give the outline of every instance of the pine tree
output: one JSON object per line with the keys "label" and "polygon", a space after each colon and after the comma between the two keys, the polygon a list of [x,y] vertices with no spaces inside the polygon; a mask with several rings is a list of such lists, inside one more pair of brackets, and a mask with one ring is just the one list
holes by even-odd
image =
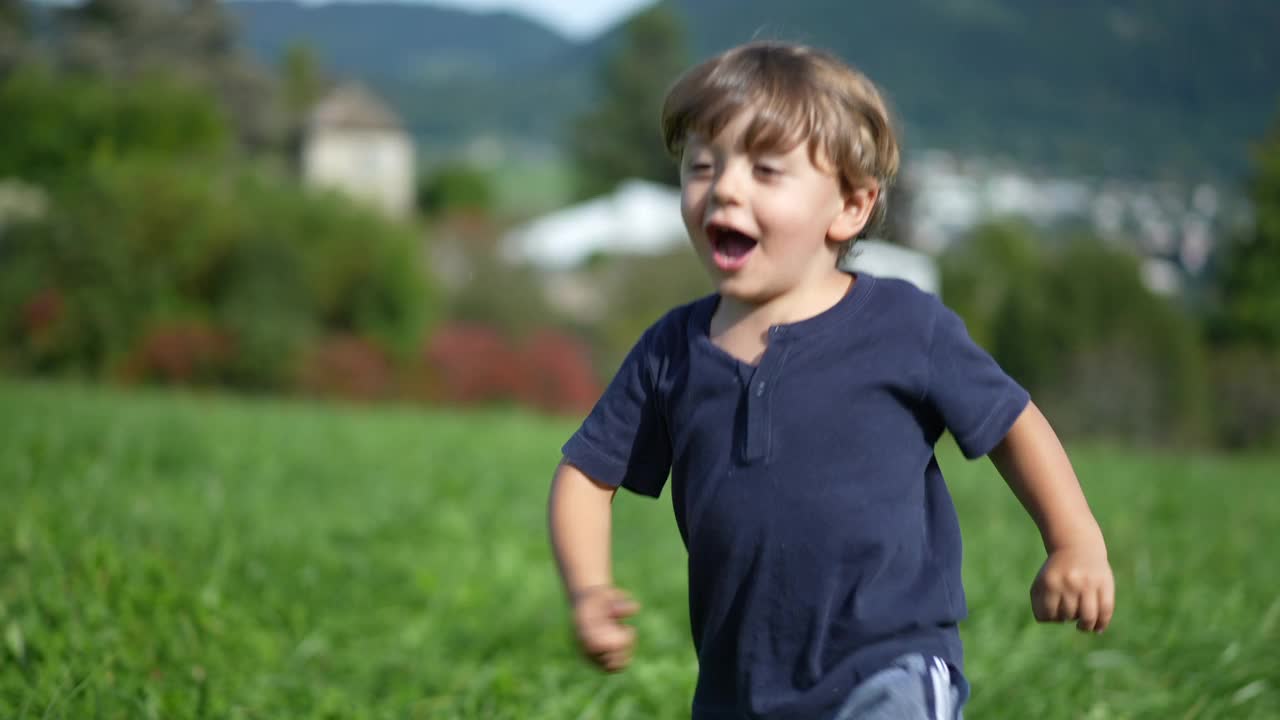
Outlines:
{"label": "pine tree", "polygon": [[16,66],[24,54],[28,36],[26,11],[23,0],[0,0],[0,82]]}
{"label": "pine tree", "polygon": [[1223,251],[1216,283],[1220,306],[1211,328],[1214,339],[1224,345],[1247,345],[1269,350],[1280,350],[1280,115],[1255,152],[1250,192],[1255,218],[1251,229],[1229,240]]}
{"label": "pine tree", "polygon": [[71,70],[108,80],[128,82],[162,73],[197,85],[218,98],[224,113],[233,123],[242,144],[253,149],[272,149],[281,145],[284,123],[274,96],[275,88],[273,75],[240,53],[236,46],[235,25],[219,0],[88,0],[64,11],[69,30],[63,60]]}
{"label": "pine tree", "polygon": [[663,147],[659,123],[662,100],[669,85],[684,68],[687,62],[684,34],[680,20],[669,7],[659,4],[636,15],[625,24],[621,46],[602,65],[600,79],[601,99],[595,107],[575,121],[570,140],[570,150],[578,176],[577,194],[582,198],[612,191],[620,181],[635,178],[678,184],[678,171]]}

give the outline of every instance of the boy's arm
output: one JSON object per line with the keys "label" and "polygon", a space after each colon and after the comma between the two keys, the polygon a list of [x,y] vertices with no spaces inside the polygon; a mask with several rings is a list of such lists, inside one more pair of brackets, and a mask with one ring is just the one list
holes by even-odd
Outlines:
{"label": "boy's arm", "polygon": [[612,672],[623,669],[629,662],[634,639],[634,629],[622,623],[622,619],[635,613],[639,606],[613,585],[611,570],[611,519],[612,501],[618,489],[597,483],[569,463],[562,461],[556,471],[549,500],[549,527],[553,551],[573,613],[574,630],[584,654],[603,669]]}
{"label": "boy's arm", "polygon": [[1003,440],[990,455],[997,468],[1039,528],[1048,556],[1032,587],[1032,604],[1036,619],[1042,622],[1061,622],[1076,620],[1079,630],[1101,632],[1110,623],[1114,609],[1114,582],[1102,533],[1091,511],[1060,441],[1039,409],[1029,402]]}

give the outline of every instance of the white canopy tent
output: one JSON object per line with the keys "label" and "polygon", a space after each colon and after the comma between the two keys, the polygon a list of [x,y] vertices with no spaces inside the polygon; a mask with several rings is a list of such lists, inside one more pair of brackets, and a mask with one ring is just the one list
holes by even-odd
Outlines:
{"label": "white canopy tent", "polygon": [[[680,213],[679,189],[645,181],[633,180],[624,183],[613,193],[556,211],[515,229],[503,239],[503,252],[508,260],[530,264],[547,271],[571,270],[596,253],[637,254],[657,254],[669,251],[688,242]],[[865,271],[883,277],[901,278],[928,292],[939,294],[939,273],[934,259],[925,253],[877,240],[860,240],[843,266],[848,269]]]}

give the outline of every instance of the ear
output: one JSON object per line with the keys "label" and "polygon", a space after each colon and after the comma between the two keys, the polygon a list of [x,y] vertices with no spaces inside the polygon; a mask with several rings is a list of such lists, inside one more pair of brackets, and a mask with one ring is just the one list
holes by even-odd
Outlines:
{"label": "ear", "polygon": [[872,180],[844,195],[844,203],[842,209],[832,222],[827,233],[828,240],[835,242],[845,242],[857,236],[867,224],[880,194],[879,185]]}

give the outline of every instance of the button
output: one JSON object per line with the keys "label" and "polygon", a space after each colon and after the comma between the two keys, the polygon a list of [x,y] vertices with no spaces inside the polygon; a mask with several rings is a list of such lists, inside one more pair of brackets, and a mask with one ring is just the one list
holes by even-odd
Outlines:
{"label": "button", "polygon": [[766,387],[766,381],[759,381],[757,384],[755,393],[757,397],[762,397],[765,391]]}

